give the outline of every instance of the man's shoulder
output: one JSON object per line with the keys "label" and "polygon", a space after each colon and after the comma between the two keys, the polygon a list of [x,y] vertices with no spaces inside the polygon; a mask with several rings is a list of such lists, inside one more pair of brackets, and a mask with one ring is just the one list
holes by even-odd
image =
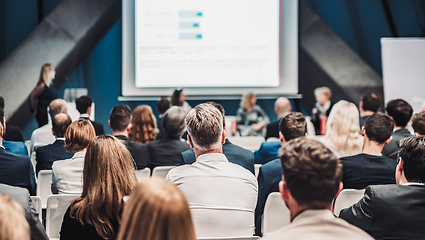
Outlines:
{"label": "man's shoulder", "polygon": [[[374,185],[368,186],[366,190],[366,194],[372,194],[375,198],[382,199],[387,199],[391,201],[396,199],[396,197],[404,196],[404,195],[408,194],[417,193],[421,195],[421,200],[422,198],[425,203],[425,186],[417,184],[413,185],[404,185],[392,184],[389,184],[385,185]],[[412,197],[412,194],[408,196]]]}
{"label": "man's shoulder", "polygon": [[229,141],[229,142],[224,144],[223,147],[223,152],[226,151],[232,151],[234,153],[240,154],[249,155],[253,157],[253,152],[242,147],[238,146],[234,144]]}
{"label": "man's shoulder", "polygon": [[21,155],[13,153],[7,152],[2,152],[4,153],[0,154],[0,158],[16,159],[16,161],[27,161],[29,160],[29,156],[27,155]]}
{"label": "man's shoulder", "polygon": [[280,159],[275,159],[267,163],[262,165],[260,168],[261,169],[264,171],[266,171],[277,170],[275,169],[280,170],[281,168],[281,163]]}

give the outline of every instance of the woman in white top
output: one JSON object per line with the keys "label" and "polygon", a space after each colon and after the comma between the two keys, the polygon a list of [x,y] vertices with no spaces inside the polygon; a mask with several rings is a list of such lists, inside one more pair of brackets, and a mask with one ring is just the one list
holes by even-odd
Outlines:
{"label": "woman in white top", "polygon": [[81,194],[82,190],[82,175],[84,163],[84,159],[87,147],[91,140],[96,136],[94,128],[88,119],[82,118],[71,123],[67,129],[65,136],[65,147],[67,151],[75,152],[74,156],[70,159],[55,161],[52,166],[53,171],[52,188],[52,192],[55,194]]}

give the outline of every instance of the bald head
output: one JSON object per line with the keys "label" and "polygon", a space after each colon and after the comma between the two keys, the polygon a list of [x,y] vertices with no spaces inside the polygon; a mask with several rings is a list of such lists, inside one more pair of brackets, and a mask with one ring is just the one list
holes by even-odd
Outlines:
{"label": "bald head", "polygon": [[67,113],[67,109],[66,102],[62,99],[58,98],[50,102],[49,109],[49,113],[52,120],[54,116],[60,113]]}
{"label": "bald head", "polygon": [[292,108],[290,102],[287,98],[283,97],[279,97],[275,102],[275,112],[278,116],[278,118],[282,118],[283,117],[290,112],[291,112]]}
{"label": "bald head", "polygon": [[53,132],[57,139],[58,138],[62,138],[65,136],[66,130],[71,123],[72,121],[68,114],[64,113],[59,113],[54,116],[53,116],[52,120]]}

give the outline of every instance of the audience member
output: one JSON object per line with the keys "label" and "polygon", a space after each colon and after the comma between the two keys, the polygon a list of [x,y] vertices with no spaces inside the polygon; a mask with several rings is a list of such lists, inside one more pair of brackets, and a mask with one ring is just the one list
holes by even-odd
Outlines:
{"label": "audience member", "polygon": [[53,162],[57,160],[61,160],[70,158],[75,154],[72,152],[67,152],[64,146],[65,144],[65,134],[68,127],[72,121],[68,115],[64,113],[59,113],[52,118],[52,124],[53,126],[52,131],[56,139],[57,140],[53,143],[46,146],[39,147],[36,152],[36,173],[42,170],[51,170]]}
{"label": "audience member", "polygon": [[226,134],[223,128],[223,120],[222,115],[218,109],[210,104],[200,104],[190,111],[185,119],[188,131],[188,140],[191,147],[195,151],[196,162],[191,165],[183,165],[170,170],[166,178],[177,185],[184,194],[188,200],[195,226],[197,237],[211,237],[226,236],[230,237],[239,236],[250,236],[253,234],[254,220],[254,212],[257,196],[257,183],[253,174],[239,165],[230,163],[222,152],[222,145],[225,140]]}
{"label": "audience member", "polygon": [[162,123],[164,130],[165,134],[165,138],[151,142],[148,146],[149,153],[150,157],[149,166],[152,169],[158,166],[177,166],[182,160],[182,152],[183,152],[190,148],[189,144],[181,140],[182,135],[186,131],[185,118],[187,113],[182,107],[174,106],[166,111],[163,118]]}
{"label": "audience member", "polygon": [[133,111],[132,122],[131,128],[129,134],[129,139],[130,141],[142,143],[147,145],[152,141],[156,139],[157,133],[156,119],[154,115],[150,106],[146,105],[140,105]]}
{"label": "audience member", "polygon": [[399,145],[399,157],[396,172],[396,180],[397,184],[369,186],[365,191],[364,197],[360,201],[348,208],[342,210],[339,216],[350,223],[359,227],[377,239],[423,239],[425,232],[423,225],[423,216],[425,212],[425,151],[425,136],[412,136],[400,140]]}
{"label": "audience member", "polygon": [[54,161],[52,167],[53,172],[52,185],[52,192],[55,194],[82,194],[83,176],[84,160],[88,144],[95,136],[95,131],[90,121],[84,118],[80,118],[70,124],[65,133],[65,149],[69,152],[75,152],[71,159]]}
{"label": "audience member", "polygon": [[413,110],[410,104],[405,101],[406,100],[400,99],[396,99],[388,102],[386,108],[387,114],[391,117],[394,122],[394,129],[390,143],[383,148],[382,153],[385,156],[397,160],[397,152],[398,154],[397,142],[406,137],[413,136],[407,129],[407,125],[412,117]]}
{"label": "audience member", "polygon": [[[243,167],[251,172],[255,174],[254,164],[254,160],[252,152],[248,150],[233,144],[229,141],[226,136],[225,142],[222,146],[222,150],[224,155],[225,155],[229,162],[239,165]],[[196,160],[195,153],[192,149],[188,149],[182,153],[183,158],[183,162],[180,163],[180,165],[187,164],[193,164]],[[219,104],[212,102],[208,103],[212,105],[218,109],[222,115],[223,121],[223,129],[226,129],[225,116],[225,111],[223,107]]]}
{"label": "audience member", "polygon": [[268,124],[267,127],[265,139],[266,140],[271,137],[278,138],[279,138],[279,124],[281,119],[285,116],[292,111],[291,103],[288,99],[284,97],[279,97],[275,102],[274,106],[274,110],[278,117],[278,120],[274,122]]}
{"label": "audience member", "polygon": [[392,131],[394,126],[393,122],[390,117],[382,113],[375,113],[367,119],[365,125],[362,129],[362,136],[364,137],[363,150],[361,154],[340,158],[343,165],[343,183],[345,189],[365,189],[368,185],[389,184],[395,184],[395,177],[396,161],[382,155],[382,150],[384,146],[388,144],[391,140]]}
{"label": "audience member", "polygon": [[327,87],[319,87],[314,90],[314,94],[316,99],[315,107],[312,110],[312,116],[311,120],[315,128],[316,135],[324,135],[327,129],[326,129],[324,124],[322,124],[322,122],[326,122],[332,109],[332,105],[331,98],[332,94],[331,90]]}
{"label": "audience member", "polygon": [[342,167],[338,158],[327,148],[321,143],[316,140],[305,138],[297,138],[286,143],[283,147],[283,154],[281,160],[283,179],[279,184],[279,190],[290,212],[291,223],[263,238],[264,240],[286,239],[372,239],[370,236],[357,227],[353,226],[342,220],[335,217],[332,212],[332,202],[342,189]]}
{"label": "audience member", "polygon": [[26,221],[22,207],[16,202],[10,198],[6,195],[0,193],[0,239],[5,240],[30,240],[30,234],[28,222]]}
{"label": "audience member", "polygon": [[175,185],[157,178],[153,178],[140,182],[132,191],[124,209],[121,226],[118,236],[118,240],[133,240],[138,239],[161,240],[196,240],[196,237],[191,215],[187,201],[183,194]]}
{"label": "audience member", "polygon": [[369,92],[362,97],[362,99],[359,104],[360,118],[360,130],[364,126],[366,121],[369,117],[375,113],[379,112],[381,105],[381,103],[382,99],[377,94],[370,92]]}
{"label": "audience member", "polygon": [[8,184],[8,185],[25,188],[34,196],[36,193],[36,183],[35,179],[34,170],[30,161],[28,155],[19,155],[7,152],[3,146],[3,134],[5,130],[4,121],[4,110],[0,108],[0,183]]}
{"label": "audience member", "polygon": [[81,96],[75,100],[76,106],[77,109],[80,114],[80,118],[88,119],[90,121],[94,128],[97,136],[105,134],[103,124],[90,120],[90,116],[92,111],[92,104],[93,102],[91,97],[87,96]]}
{"label": "audience member", "polygon": [[171,97],[171,106],[179,106],[183,108],[186,112],[188,112],[193,108],[187,103],[186,98],[186,96],[181,88],[177,88],[173,93]]}
{"label": "audience member", "polygon": [[254,160],[255,164],[265,164],[279,157],[279,151],[281,146],[281,142],[279,141],[270,141],[268,142],[266,141],[261,143],[260,148],[254,152]]}
{"label": "audience member", "polygon": [[257,100],[256,96],[253,92],[249,92],[244,94],[241,100],[240,107],[237,111],[236,115],[237,127],[239,132],[241,136],[263,136],[263,129],[269,122],[269,118],[265,112],[260,106],[256,104]]}
{"label": "audience member", "polygon": [[333,106],[332,110],[329,116],[327,123],[327,129],[326,134],[323,139],[323,143],[330,149],[331,149],[336,156],[339,157],[349,156],[361,153],[363,141],[362,137],[359,133],[359,115],[357,107],[352,103],[346,102],[348,101],[341,100]]}
{"label": "audience member", "polygon": [[121,221],[121,213],[123,209],[123,197],[129,194],[132,189],[137,183],[137,181],[130,153],[127,149],[119,140],[112,136],[108,135],[102,135],[94,138],[88,146],[84,162],[83,179],[83,191],[80,197],[74,200],[68,208],[63,219],[60,235],[60,240],[91,239],[89,240],[102,239],[116,239],[118,228]]}
{"label": "audience member", "polygon": [[7,152],[8,152],[20,155],[28,155],[28,150],[24,142],[18,141],[9,141],[3,140],[3,146],[5,147],[6,151]]}
{"label": "audience member", "polygon": [[[10,125],[6,125],[5,133],[4,136],[4,140],[9,141],[17,141],[24,142],[24,139],[19,127],[12,126]],[[1,95],[0,98],[0,108],[4,110],[5,110],[5,101],[3,97]]]}
{"label": "audience member", "polygon": [[412,120],[412,126],[414,130],[416,136],[425,135],[425,112],[421,112],[413,115]]}
{"label": "audience member", "polygon": [[[5,119],[3,123],[5,129],[3,142],[3,146],[4,146],[7,152],[14,153],[20,155],[28,155],[28,150],[25,144],[24,145],[24,140],[21,132],[19,128],[17,127],[11,126],[7,124]],[[5,106],[4,98],[0,96],[0,107],[4,112]]]}
{"label": "audience member", "polygon": [[[51,144],[55,141],[55,137],[52,133],[52,127],[51,123],[48,123],[40,127],[33,131],[31,138],[31,147],[30,149],[31,153],[39,147]],[[62,99],[55,99],[50,103],[49,108],[50,119],[54,119],[53,118],[56,114],[63,113],[67,113],[67,107],[66,102]]]}
{"label": "audience member", "polygon": [[121,140],[130,152],[134,161],[136,169],[143,169],[148,166],[148,163],[150,159],[147,146],[145,144],[136,142],[129,141],[128,138],[129,132],[131,128],[131,112],[130,108],[126,105],[118,105],[113,108],[110,114],[110,119],[108,123],[112,131],[112,135]]}
{"label": "audience member", "polygon": [[164,130],[162,126],[162,120],[165,113],[170,107],[170,101],[166,98],[168,97],[161,97],[161,99],[156,104],[158,116],[157,125],[159,132],[162,136],[165,136],[165,134]]}
{"label": "audience member", "polygon": [[[282,179],[281,164],[280,159],[276,159],[261,166],[259,170],[258,181],[259,191],[257,205],[255,212],[256,228],[256,235],[261,236],[262,215],[263,215],[265,203],[269,194],[273,192],[279,192],[278,184]],[[299,137],[303,137],[307,136],[307,124],[304,117],[301,113],[297,112],[287,114],[280,122],[279,131],[279,137],[281,146],[282,146],[291,140]]]}

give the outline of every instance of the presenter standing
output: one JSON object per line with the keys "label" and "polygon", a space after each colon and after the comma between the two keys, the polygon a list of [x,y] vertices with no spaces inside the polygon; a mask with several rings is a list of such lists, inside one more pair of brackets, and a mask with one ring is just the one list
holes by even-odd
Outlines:
{"label": "presenter standing", "polygon": [[237,111],[236,118],[238,130],[241,136],[259,136],[264,135],[263,132],[264,127],[269,123],[269,118],[265,112],[260,106],[256,105],[257,98],[255,94],[251,92],[247,92],[249,93],[244,94],[241,100],[240,108]]}
{"label": "presenter standing", "polygon": [[193,108],[186,102],[186,96],[181,88],[177,88],[173,93],[171,97],[171,105],[174,106],[178,106],[182,107],[187,113]]}
{"label": "presenter standing", "polygon": [[39,79],[36,86],[29,96],[30,109],[32,113],[35,113],[37,122],[39,127],[40,127],[48,123],[48,115],[47,108],[52,100],[57,99],[57,91],[55,87],[52,82],[55,77],[56,72],[53,65],[48,63],[44,63],[42,67],[40,73]]}

